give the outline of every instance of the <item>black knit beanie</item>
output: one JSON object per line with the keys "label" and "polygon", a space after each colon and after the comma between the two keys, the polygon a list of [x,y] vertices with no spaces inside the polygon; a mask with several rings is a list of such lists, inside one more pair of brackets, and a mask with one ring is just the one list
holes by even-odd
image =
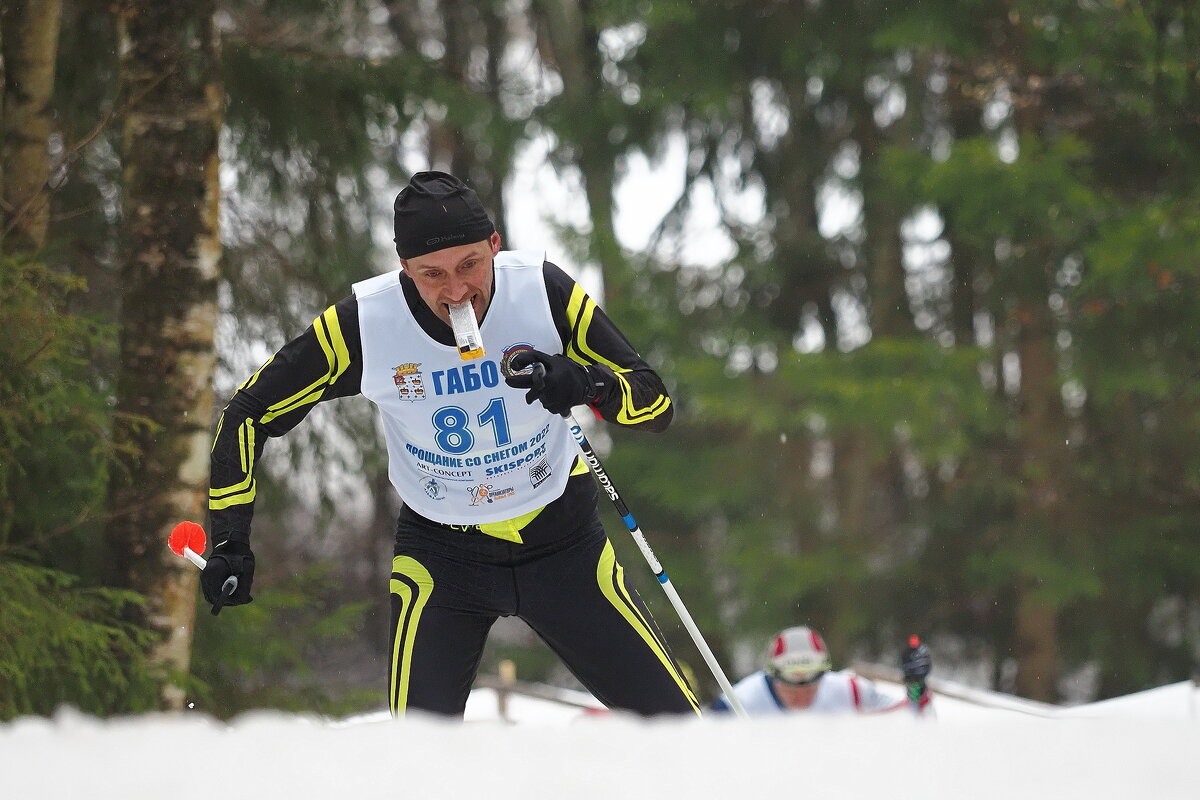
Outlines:
{"label": "black knit beanie", "polygon": [[495,230],[476,193],[455,177],[444,172],[426,171],[414,174],[408,185],[397,196],[394,206],[394,228],[397,253],[402,259],[409,259],[442,249],[481,241],[488,238]]}

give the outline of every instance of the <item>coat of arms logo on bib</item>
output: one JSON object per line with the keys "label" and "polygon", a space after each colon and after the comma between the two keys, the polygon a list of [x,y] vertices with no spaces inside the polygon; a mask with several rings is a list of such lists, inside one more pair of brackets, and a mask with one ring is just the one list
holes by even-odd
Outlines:
{"label": "coat of arms logo on bib", "polygon": [[407,363],[395,366],[393,380],[397,388],[399,399],[409,401],[425,400],[426,396],[424,382],[419,363]]}

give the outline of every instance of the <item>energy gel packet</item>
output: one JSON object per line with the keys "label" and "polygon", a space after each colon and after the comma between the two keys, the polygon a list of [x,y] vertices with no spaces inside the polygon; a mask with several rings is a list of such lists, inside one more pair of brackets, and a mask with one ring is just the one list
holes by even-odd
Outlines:
{"label": "energy gel packet", "polygon": [[450,319],[461,360],[467,361],[479,358],[485,355],[480,331],[472,303],[468,301],[457,305],[448,305]]}

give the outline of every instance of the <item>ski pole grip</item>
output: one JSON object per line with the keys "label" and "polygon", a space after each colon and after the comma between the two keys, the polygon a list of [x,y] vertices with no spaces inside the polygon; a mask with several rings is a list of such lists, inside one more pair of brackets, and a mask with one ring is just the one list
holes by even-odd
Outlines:
{"label": "ski pole grip", "polygon": [[[221,596],[211,609],[214,616],[218,614],[225,603],[236,591],[238,586],[238,578],[234,575],[229,575],[223,583]],[[207,563],[205,559],[190,548],[186,546],[182,548],[182,555],[197,567],[202,570],[206,567]]]}
{"label": "ski pole grip", "polygon": [[[544,364],[540,362],[536,362],[531,365],[531,373],[532,387],[540,392],[545,387],[545,379],[546,369]],[[571,409],[562,412],[561,415],[565,420],[571,420]]]}
{"label": "ski pole grip", "polygon": [[236,591],[238,584],[237,576],[229,575],[222,585],[222,591],[220,596],[217,601],[213,605],[211,612],[213,616],[218,615],[225,603],[233,594]]}
{"label": "ski pole grip", "polygon": [[[196,566],[202,570],[206,567],[207,563],[206,559],[196,553],[186,546],[183,550],[183,555]],[[226,598],[232,595],[236,591],[238,584],[238,578],[234,575],[230,575],[224,582],[222,586],[222,593]]]}

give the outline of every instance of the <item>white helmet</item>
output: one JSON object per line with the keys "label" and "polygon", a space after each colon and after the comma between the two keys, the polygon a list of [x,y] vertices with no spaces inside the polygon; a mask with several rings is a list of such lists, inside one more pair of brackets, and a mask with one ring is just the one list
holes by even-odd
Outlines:
{"label": "white helmet", "polygon": [[831,668],[831,662],[827,648],[822,638],[817,632],[806,626],[798,626],[783,630],[772,640],[768,653],[766,669],[770,676],[791,685],[801,685],[813,682]]}

